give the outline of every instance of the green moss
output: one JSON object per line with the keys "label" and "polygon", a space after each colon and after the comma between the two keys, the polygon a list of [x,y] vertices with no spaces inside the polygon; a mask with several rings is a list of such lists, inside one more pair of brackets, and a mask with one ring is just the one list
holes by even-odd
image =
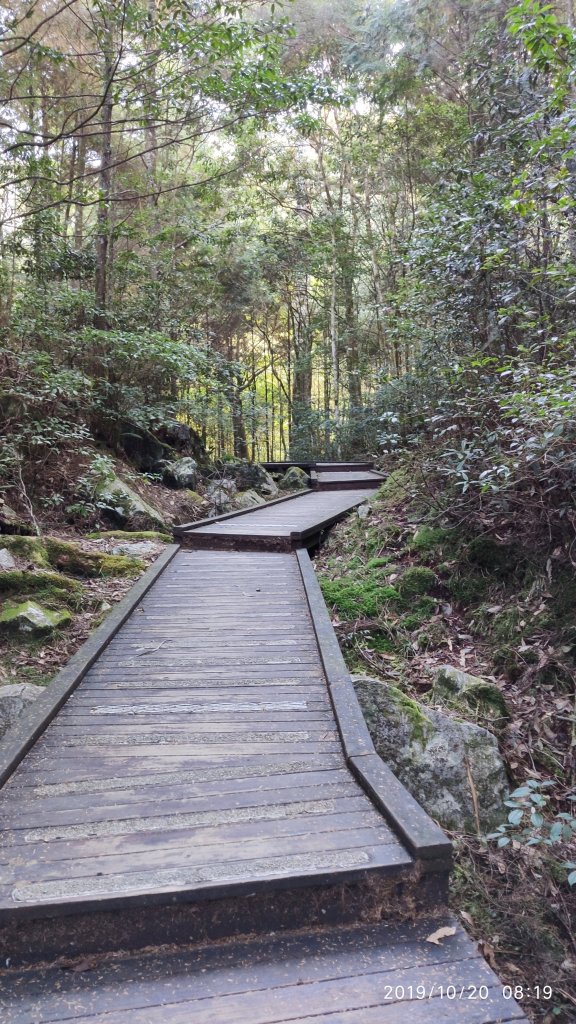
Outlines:
{"label": "green moss", "polygon": [[[145,568],[145,564],[139,559],[126,556],[112,555],[91,551],[84,551],[80,545],[50,537],[40,538],[16,537],[3,538],[2,544],[14,553],[42,569],[52,567],[75,576],[83,577],[112,576],[135,576]],[[9,543],[4,543],[5,538]]]}
{"label": "green moss", "polygon": [[126,556],[105,554],[99,552],[85,551],[78,545],[53,539],[46,538],[46,547],[51,564],[61,570],[74,575],[86,577],[108,576],[112,577],[131,576],[137,575],[145,566],[143,560]]}
{"label": "green moss", "polygon": [[483,535],[472,540],[468,546],[466,555],[468,560],[471,564],[499,575],[505,576],[510,574],[517,566],[517,553],[513,545],[503,544],[498,542],[488,535]]}
{"label": "green moss", "polygon": [[576,576],[570,568],[562,568],[554,573],[550,586],[551,597],[550,610],[555,625],[561,627],[565,625],[569,627],[574,625],[574,614],[576,610]]}
{"label": "green moss", "polygon": [[490,629],[490,622],[492,623],[491,634],[499,641],[505,642],[518,637],[519,633],[519,624],[522,618],[522,614],[518,608],[509,608],[495,615],[488,615],[487,624]]}
{"label": "green moss", "polygon": [[45,544],[42,538],[34,537],[28,537],[9,535],[2,535],[2,547],[7,548],[12,554],[20,557],[41,568],[45,568],[49,567],[49,559],[47,553]]}
{"label": "green moss", "polygon": [[391,699],[402,715],[408,720],[413,740],[418,741],[424,746],[432,730],[432,724],[417,701],[410,698],[400,689],[389,684],[386,688],[387,696]]}
{"label": "green moss", "polygon": [[427,594],[434,586],[437,582],[435,574],[432,570],[426,567],[418,566],[413,566],[406,570],[396,585],[402,601],[406,601],[416,596]]}
{"label": "green moss", "polygon": [[408,631],[413,631],[417,629],[430,619],[435,614],[437,607],[437,603],[434,598],[423,597],[416,604],[411,611],[401,617],[399,624],[402,628]]}
{"label": "green moss", "polygon": [[186,499],[193,505],[199,505],[204,503],[205,499],[201,495],[194,491],[190,489],[186,489],[185,492]]}
{"label": "green moss", "polygon": [[447,586],[454,601],[466,607],[478,604],[485,597],[490,585],[490,581],[488,577],[474,571],[463,571],[461,566],[460,570],[453,574],[447,581]]}
{"label": "green moss", "polygon": [[409,545],[410,550],[424,554],[428,554],[440,551],[448,543],[453,544],[457,535],[456,530],[447,528],[423,526],[418,531],[412,540]]}
{"label": "green moss", "polygon": [[56,611],[39,605],[32,601],[28,600],[17,604],[10,602],[6,603],[0,612],[0,632],[8,634],[19,633],[31,636],[37,636],[51,633],[71,623],[72,617],[69,611],[63,610]]}
{"label": "green moss", "polygon": [[379,489],[376,495],[377,501],[385,506],[390,507],[400,503],[407,498],[411,490],[413,482],[410,474],[407,469],[401,468],[393,471]]}
{"label": "green moss", "polygon": [[0,593],[17,595],[33,596],[51,606],[69,605],[76,608],[82,605],[83,589],[81,584],[62,575],[54,572],[38,571],[34,572],[26,571],[12,570],[8,572],[0,572]]}
{"label": "green moss", "polygon": [[172,538],[168,534],[155,531],[136,531],[132,532],[119,530],[112,530],[110,531],[99,531],[87,534],[87,539],[113,539],[129,541],[156,541],[164,543],[170,543]]}
{"label": "green moss", "polygon": [[385,566],[389,566],[393,556],[389,555],[390,556],[384,556],[374,557],[368,560],[366,564],[366,568],[370,570],[380,568]]}
{"label": "green moss", "polygon": [[371,578],[364,580],[321,580],[321,585],[324,597],[328,605],[335,608],[343,618],[378,617],[385,605],[398,599],[398,594],[394,587],[386,586]]}

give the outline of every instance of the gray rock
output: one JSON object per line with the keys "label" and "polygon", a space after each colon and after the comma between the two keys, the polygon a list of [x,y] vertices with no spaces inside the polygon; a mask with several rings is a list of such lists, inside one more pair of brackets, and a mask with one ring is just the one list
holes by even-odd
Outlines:
{"label": "gray rock", "polygon": [[16,605],[5,606],[0,614],[0,631],[4,633],[16,633],[27,634],[32,637],[47,635],[72,622],[72,617],[69,611],[55,611],[45,608],[33,601],[28,600]]}
{"label": "gray rock", "polygon": [[199,479],[198,464],[193,458],[185,457],[174,462],[168,463],[165,467],[162,474],[162,480],[165,485],[174,489],[189,489],[194,490],[198,487]]}
{"label": "gray rock", "polygon": [[0,550],[0,570],[7,571],[15,569],[16,563],[13,557],[10,552],[5,547]]}
{"label": "gray rock", "polygon": [[370,505],[365,501],[362,505],[358,506],[356,510],[357,514],[360,519],[366,519],[369,515],[371,510]]}
{"label": "gray rock", "polygon": [[377,752],[431,816],[449,829],[473,832],[477,830],[474,802],[477,801],[481,829],[488,831],[499,824],[506,816],[504,805],[509,793],[506,771],[495,736],[485,729],[414,701],[397,688],[365,676],[353,676],[354,685]]}
{"label": "gray rock", "polygon": [[161,442],[147,429],[129,420],[123,420],[120,426],[120,443],[129,460],[142,472],[146,472],[154,470],[157,463],[170,455],[169,449]]}
{"label": "gray rock", "polygon": [[262,497],[253,490],[247,490],[238,494],[233,500],[234,507],[237,509],[247,509],[264,504],[266,499]]}
{"label": "gray rock", "polygon": [[156,552],[156,545],[152,542],[144,541],[142,542],[124,542],[117,545],[112,549],[113,554],[126,555],[136,557],[145,556]]}
{"label": "gray rock", "polygon": [[253,490],[267,498],[272,498],[278,496],[278,488],[272,477],[264,467],[259,464],[240,460],[216,463],[216,470],[222,472],[227,479],[233,479],[239,491]]}
{"label": "gray rock", "polygon": [[166,523],[161,513],[145,500],[132,488],[118,476],[110,476],[98,483],[95,488],[94,497],[99,508],[109,515],[118,525],[124,526],[128,525],[134,529],[166,529]]}
{"label": "gray rock", "polygon": [[196,461],[203,466],[207,466],[208,460],[207,452],[201,437],[194,429],[178,421],[169,421],[158,428],[156,434],[160,440],[178,452],[187,453],[193,456]]}
{"label": "gray rock", "polygon": [[21,518],[4,500],[0,495],[0,526],[6,528],[6,533],[18,533],[26,535],[31,535],[33,531],[28,524],[24,522]]}
{"label": "gray rock", "polygon": [[236,482],[232,479],[224,479],[216,481],[211,481],[206,488],[206,497],[217,515],[234,509],[233,499],[237,493]]}
{"label": "gray rock", "polygon": [[30,703],[34,701],[43,691],[42,687],[24,683],[0,686],[0,738],[15,724],[20,715]]}
{"label": "gray rock", "polygon": [[289,468],[280,480],[278,485],[281,490],[290,490],[303,489],[308,487],[310,483],[310,478],[305,471],[295,466]]}

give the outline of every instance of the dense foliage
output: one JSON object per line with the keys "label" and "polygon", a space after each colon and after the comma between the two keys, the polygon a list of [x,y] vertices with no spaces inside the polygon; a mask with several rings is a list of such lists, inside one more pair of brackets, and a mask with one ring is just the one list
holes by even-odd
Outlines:
{"label": "dense foliage", "polygon": [[567,528],[573,518],[571,389],[576,245],[573,115],[575,44],[570,4],[499,0],[398,0],[365,5],[299,0],[283,5],[212,1],[191,6],[176,0],[45,2],[4,11],[2,89],[4,147],[0,167],[4,188],[1,238],[4,471],[18,465],[26,477],[31,457],[93,437],[115,444],[119,423],[129,419],[152,429],[179,416],[199,430],[211,452],[256,458],[393,451],[426,438],[434,465],[467,509],[513,511],[526,497],[534,511],[534,527]]}

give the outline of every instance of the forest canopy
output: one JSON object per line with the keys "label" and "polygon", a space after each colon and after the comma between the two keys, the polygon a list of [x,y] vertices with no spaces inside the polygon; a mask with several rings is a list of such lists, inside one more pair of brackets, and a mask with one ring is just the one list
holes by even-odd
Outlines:
{"label": "forest canopy", "polygon": [[296,458],[399,451],[422,440],[441,443],[442,470],[461,491],[497,495],[510,480],[542,471],[536,485],[561,509],[571,451],[563,442],[572,425],[575,270],[574,32],[572,4],[521,0],[374,0],[368,3],[316,0],[275,3],[205,0],[30,0],[2,6],[0,310],[2,329],[0,416],[5,441],[0,459],[3,483],[32,482],[35,464],[91,440],[117,444],[119,424],[129,419],[152,431],[177,418],[196,428],[213,457]]}

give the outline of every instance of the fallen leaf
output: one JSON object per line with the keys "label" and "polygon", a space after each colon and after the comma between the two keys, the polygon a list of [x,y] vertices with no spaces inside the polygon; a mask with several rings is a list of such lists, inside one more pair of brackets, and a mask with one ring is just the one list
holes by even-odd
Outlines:
{"label": "fallen leaf", "polygon": [[427,937],[426,941],[436,945],[442,945],[441,940],[452,936],[456,934],[456,927],[441,927]]}

